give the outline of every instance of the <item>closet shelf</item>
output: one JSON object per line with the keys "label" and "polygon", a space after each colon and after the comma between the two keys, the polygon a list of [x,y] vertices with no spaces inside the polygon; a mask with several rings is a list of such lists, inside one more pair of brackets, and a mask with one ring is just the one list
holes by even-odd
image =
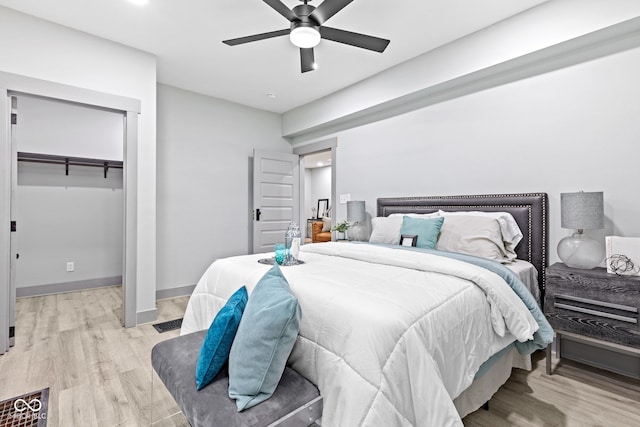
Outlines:
{"label": "closet shelf", "polygon": [[75,157],[35,153],[19,152],[17,154],[17,160],[24,162],[55,164],[64,164],[66,175],[69,175],[69,166],[77,166],[100,167],[104,169],[104,177],[106,180],[108,171],[110,168],[119,169],[123,169],[123,162],[120,161]]}

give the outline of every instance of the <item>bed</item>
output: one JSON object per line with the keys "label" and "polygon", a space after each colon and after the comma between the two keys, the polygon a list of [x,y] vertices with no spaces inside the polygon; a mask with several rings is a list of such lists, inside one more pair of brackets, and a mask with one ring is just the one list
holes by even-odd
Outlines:
{"label": "bed", "polygon": [[[462,426],[461,418],[483,405],[508,378],[513,367],[530,368],[530,353],[551,343],[553,333],[534,297],[516,276],[498,263],[463,259],[397,245],[328,242],[302,246],[300,257],[306,264],[281,268],[303,312],[299,335],[288,361],[290,366],[317,385],[324,399],[322,426]],[[547,197],[544,193],[497,195],[393,198],[378,198],[378,217],[460,211],[509,212],[522,230],[522,238],[514,250],[518,258],[532,265],[537,271],[538,295],[544,295],[544,272],[547,262]],[[245,285],[250,292],[269,267],[257,262],[264,253],[217,260],[207,269],[190,298],[183,322],[181,335],[208,328],[215,314],[238,287]]]}

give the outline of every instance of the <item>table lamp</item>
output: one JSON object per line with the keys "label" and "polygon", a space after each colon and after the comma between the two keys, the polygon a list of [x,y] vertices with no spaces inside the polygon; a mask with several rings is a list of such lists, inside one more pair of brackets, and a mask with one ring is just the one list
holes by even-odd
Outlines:
{"label": "table lamp", "polygon": [[591,269],[599,265],[604,258],[604,246],[595,240],[584,234],[583,229],[604,229],[603,192],[576,192],[574,193],[561,193],[561,228],[576,229],[575,233],[560,240],[557,250],[560,258],[566,266],[583,269]]}
{"label": "table lamp", "polygon": [[351,225],[348,231],[349,240],[356,241],[368,241],[368,230],[366,224],[366,218],[365,201],[347,201],[347,220]]}

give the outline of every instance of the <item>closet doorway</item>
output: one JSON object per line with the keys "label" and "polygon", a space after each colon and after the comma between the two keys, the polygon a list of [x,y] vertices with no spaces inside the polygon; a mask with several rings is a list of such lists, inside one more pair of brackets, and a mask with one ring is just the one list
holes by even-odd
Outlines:
{"label": "closet doorway", "polygon": [[[56,294],[98,287],[122,284],[124,219],[123,175],[124,117],[122,113],[54,100],[14,94],[11,101],[14,120],[12,128],[12,142],[17,160],[17,174],[13,192],[12,212],[19,227],[16,245],[15,289],[17,297]],[[118,308],[119,314],[122,320],[122,309]]]}
{"label": "closet doorway", "polygon": [[0,121],[0,172],[0,223],[11,223],[11,227],[0,227],[0,271],[6,272],[0,279],[0,355],[8,351],[13,328],[11,322],[15,307],[15,276],[9,273],[14,271],[18,253],[13,243],[15,234],[19,240],[19,224],[13,215],[12,183],[17,182],[17,159],[16,151],[12,146],[12,112],[11,97],[25,95],[71,103],[76,105],[113,111],[121,113],[124,121],[123,139],[124,143],[123,160],[124,231],[122,276],[124,299],[124,313],[123,326],[130,327],[137,325],[136,298],[137,249],[138,183],[138,115],[140,111],[140,100],[119,96],[9,73],[0,72],[0,94],[6,101],[0,103],[0,114],[7,119]]}
{"label": "closet doorway", "polygon": [[[305,243],[313,243],[317,242],[330,240],[333,214],[333,207],[329,202],[332,197],[332,154],[331,149],[307,155],[302,158],[304,178],[303,203],[304,208],[301,212],[301,220],[306,221],[305,225]],[[314,234],[313,229],[313,223],[322,223],[323,227],[316,226]]]}

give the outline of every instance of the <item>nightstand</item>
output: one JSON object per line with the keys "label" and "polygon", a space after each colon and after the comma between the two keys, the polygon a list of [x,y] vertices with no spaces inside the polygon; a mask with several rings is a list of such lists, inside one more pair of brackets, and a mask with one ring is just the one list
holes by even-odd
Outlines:
{"label": "nightstand", "polygon": [[[618,276],[614,274],[608,274],[604,268],[597,268],[589,270],[570,268],[561,263],[556,263],[546,269],[546,289],[544,305],[545,314],[556,333],[556,354],[558,358],[565,358],[616,372],[631,377],[640,378],[640,276]],[[551,351],[549,346],[547,350],[547,374],[551,374]]]}

